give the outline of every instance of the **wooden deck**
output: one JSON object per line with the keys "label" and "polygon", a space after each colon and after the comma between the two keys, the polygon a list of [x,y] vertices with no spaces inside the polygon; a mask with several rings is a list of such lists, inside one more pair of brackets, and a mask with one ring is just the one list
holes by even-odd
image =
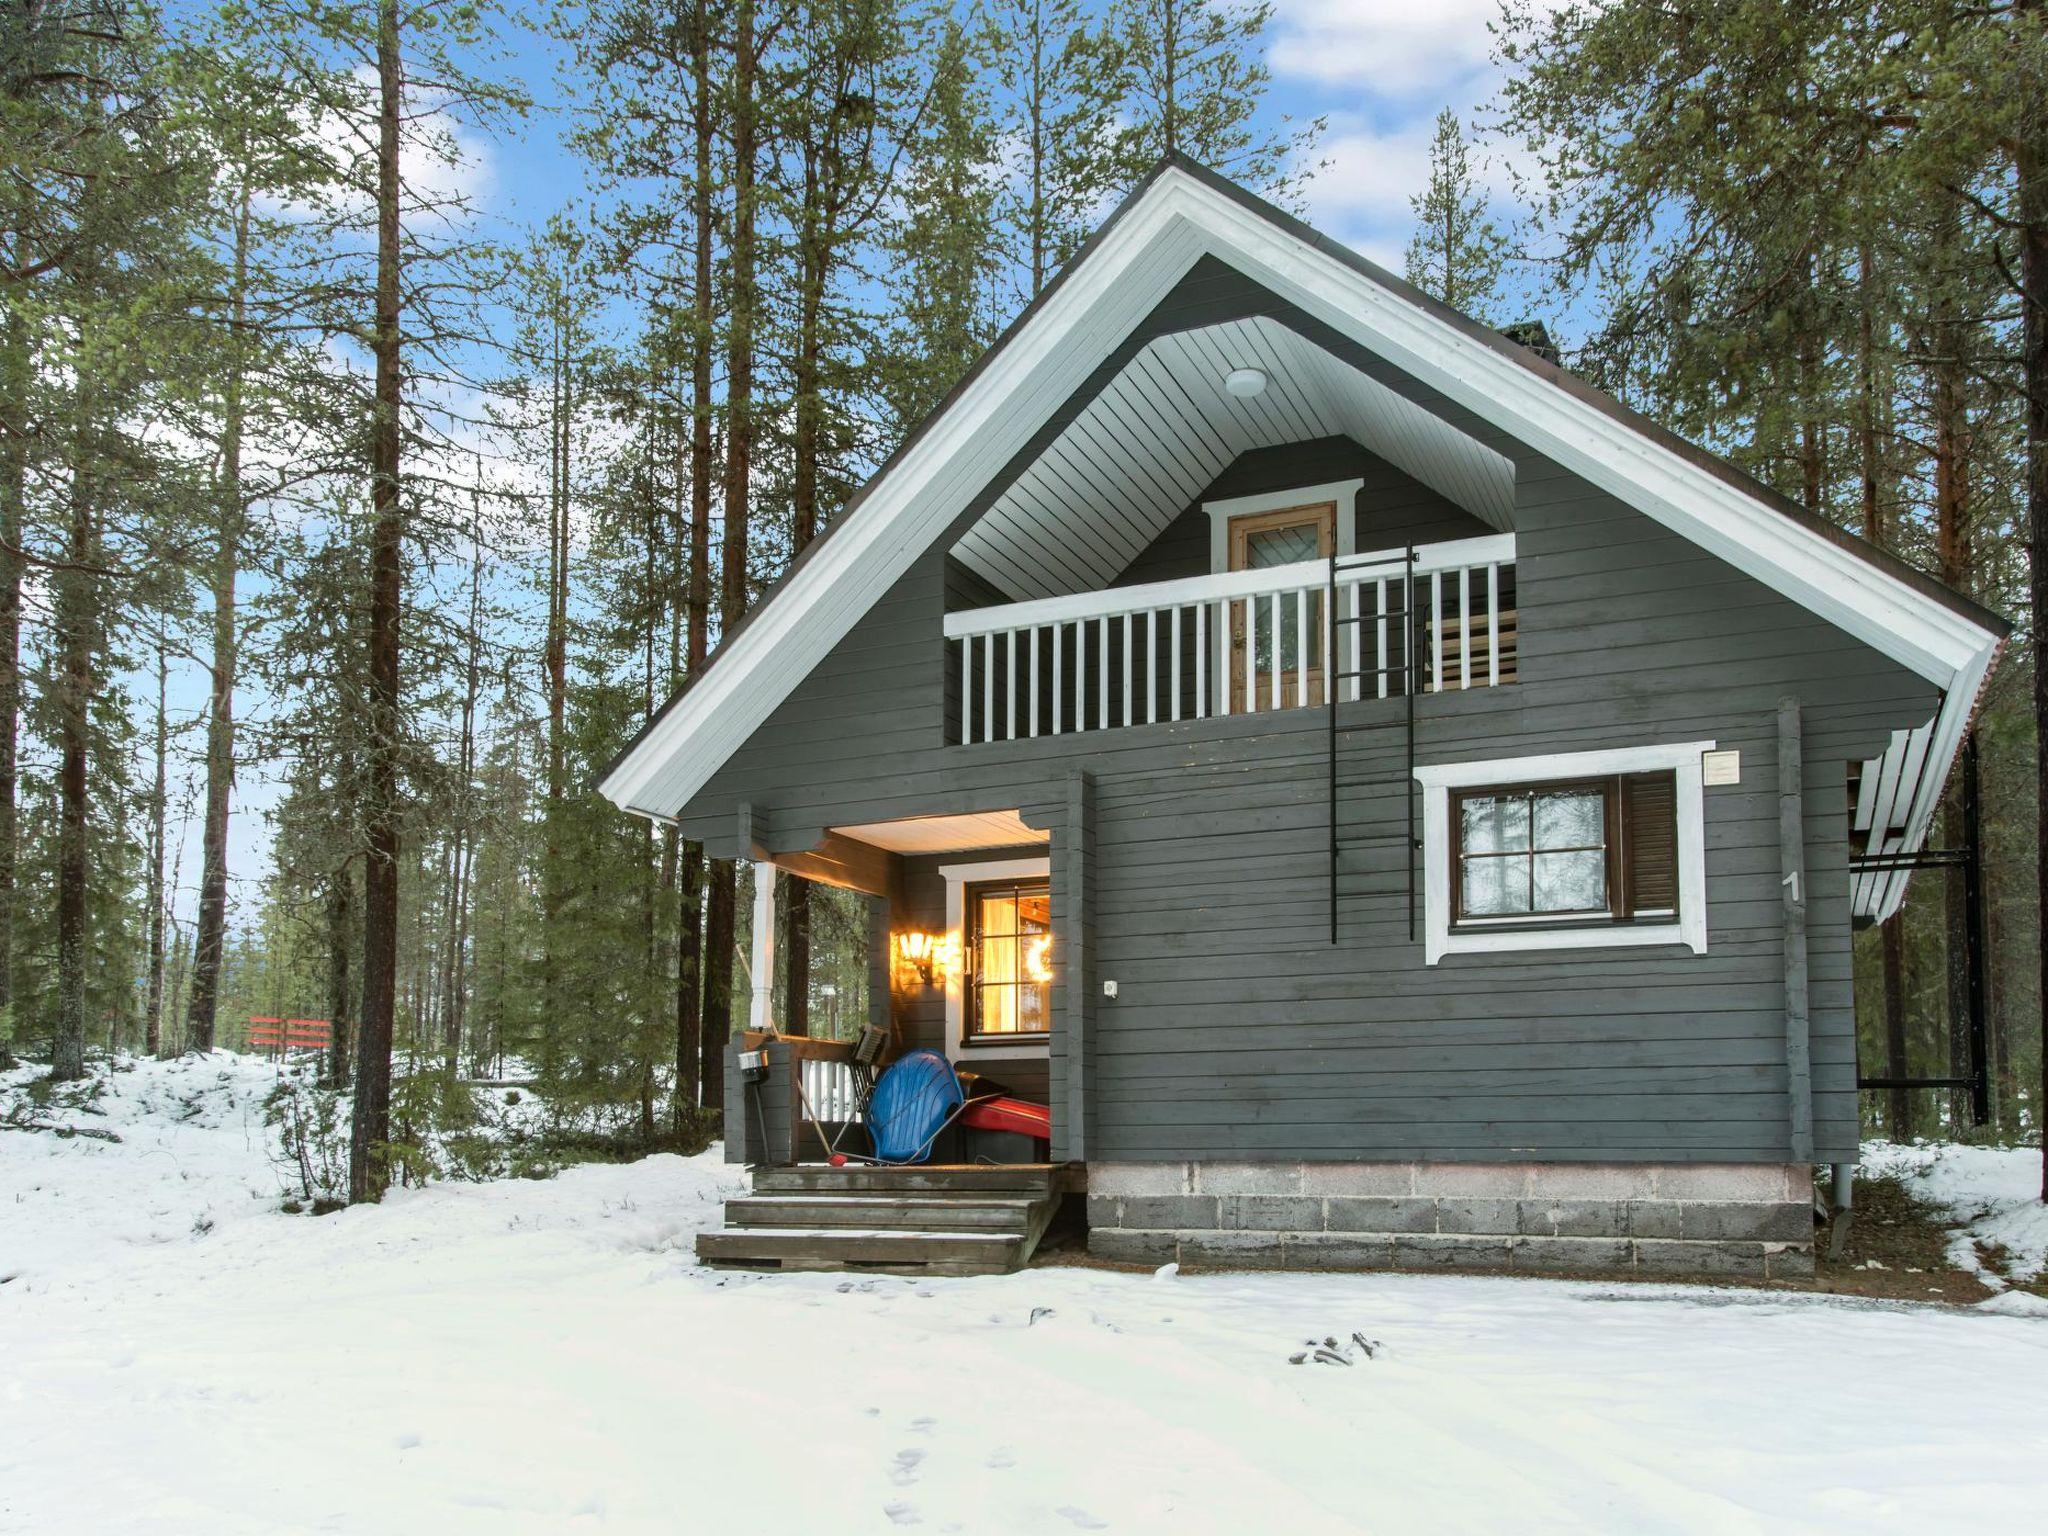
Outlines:
{"label": "wooden deck", "polygon": [[831,1168],[823,1165],[757,1168],[752,1193],[726,1202],[724,1229],[698,1235],[698,1260],[713,1267],[752,1270],[858,1271],[920,1275],[973,1275],[1011,1272],[1027,1263],[1065,1194],[1081,1187],[1082,1170],[1065,1164]]}

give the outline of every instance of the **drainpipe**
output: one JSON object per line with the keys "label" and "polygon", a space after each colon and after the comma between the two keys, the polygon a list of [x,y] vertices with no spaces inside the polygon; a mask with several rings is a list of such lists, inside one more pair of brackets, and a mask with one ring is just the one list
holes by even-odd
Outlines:
{"label": "drainpipe", "polygon": [[1827,1257],[1833,1262],[1843,1258],[1854,1217],[1853,1203],[1855,1163],[1834,1163],[1831,1169],[1830,1205],[1832,1214]]}

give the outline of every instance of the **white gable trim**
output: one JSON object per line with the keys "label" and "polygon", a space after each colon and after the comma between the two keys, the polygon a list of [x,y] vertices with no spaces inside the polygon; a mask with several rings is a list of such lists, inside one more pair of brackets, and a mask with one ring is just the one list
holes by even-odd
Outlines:
{"label": "white gable trim", "polygon": [[989,471],[1014,455],[1202,254],[1213,254],[1430,387],[1948,691],[1932,743],[1935,763],[1945,768],[1960,739],[1998,637],[1536,373],[1178,167],[1167,167],[1119,216],[951,403],[870,487],[865,500],[788,580],[763,611],[724,646],[715,666],[650,728],[600,785],[607,797],[628,808],[669,816],[695,793],[968,504]]}

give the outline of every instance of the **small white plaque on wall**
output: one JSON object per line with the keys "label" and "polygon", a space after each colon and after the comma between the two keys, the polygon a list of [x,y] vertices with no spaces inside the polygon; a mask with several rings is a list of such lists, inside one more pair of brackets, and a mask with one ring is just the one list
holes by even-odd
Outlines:
{"label": "small white plaque on wall", "polygon": [[1737,749],[1710,750],[1701,754],[1702,781],[1705,786],[1739,785],[1741,777],[1740,754]]}

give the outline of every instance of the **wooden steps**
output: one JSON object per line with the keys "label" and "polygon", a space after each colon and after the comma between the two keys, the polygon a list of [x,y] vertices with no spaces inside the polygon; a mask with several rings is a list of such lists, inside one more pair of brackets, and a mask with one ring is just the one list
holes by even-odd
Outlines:
{"label": "wooden steps", "polygon": [[699,1234],[695,1248],[700,1262],[716,1267],[753,1270],[854,1271],[934,1275],[1006,1274],[1027,1262],[1075,1177],[1069,1169],[1056,1165],[872,1167],[803,1166],[755,1169],[752,1194],[726,1202],[724,1230]]}

